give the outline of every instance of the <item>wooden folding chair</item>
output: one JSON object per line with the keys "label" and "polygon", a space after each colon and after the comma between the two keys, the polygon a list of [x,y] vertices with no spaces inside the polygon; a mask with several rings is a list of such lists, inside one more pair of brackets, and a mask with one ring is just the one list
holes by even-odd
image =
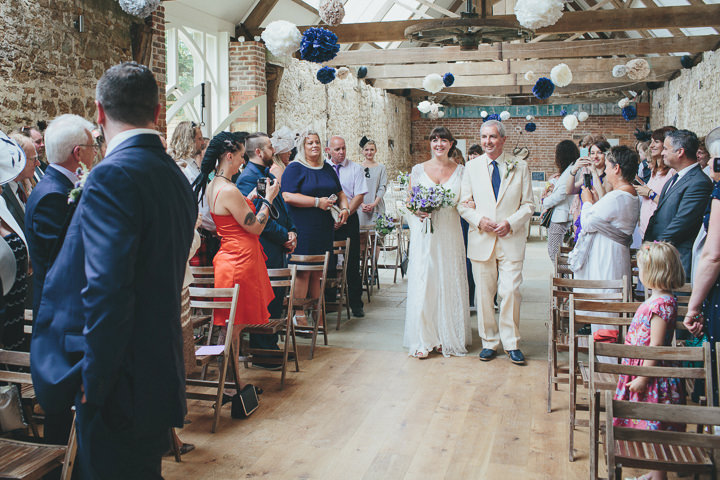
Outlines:
{"label": "wooden folding chair", "polygon": [[[569,299],[569,328],[570,332],[569,343],[569,455],[570,461],[574,461],[574,431],[576,426],[589,426],[589,421],[579,421],[576,417],[577,410],[590,411],[589,398],[586,404],[578,402],[577,387],[578,380],[582,381],[585,386],[589,387],[589,366],[578,361],[578,352],[579,348],[577,330],[579,326],[595,324],[618,326],[622,328],[630,325],[634,314],[642,302],[601,302],[589,300],[576,300],[573,293]],[[614,380],[606,376],[596,382],[595,386],[609,388]],[[619,334],[618,341],[622,341],[623,336]]]}
{"label": "wooden folding chair", "polygon": [[[320,293],[318,298],[294,298],[293,301],[294,308],[302,308],[307,318],[314,316],[314,325],[310,326],[301,326],[295,325],[295,332],[304,332],[312,334],[311,346],[309,358],[313,358],[318,333],[322,330],[325,345],[328,345],[327,334],[327,321],[325,309],[325,291],[327,279],[330,254],[328,251],[323,255],[290,255],[289,264],[295,264],[298,271],[321,272],[320,289]],[[320,324],[320,319],[322,319],[322,327]]]}
{"label": "wooden folding chair", "polygon": [[364,247],[361,251],[361,265],[362,289],[366,292],[368,303],[371,303],[371,297],[373,289],[376,283],[377,273],[374,249],[376,234],[374,225],[360,225],[360,236],[364,239]]}
{"label": "wooden folding chair", "polygon": [[650,470],[657,470],[696,474],[708,474],[716,479],[718,472],[718,466],[713,460],[720,449],[720,436],[699,433],[658,430],[645,430],[613,426],[613,418],[625,418],[694,424],[720,426],[720,408],[696,406],[621,401],[613,399],[613,392],[607,390],[605,394],[606,408],[606,456],[610,480],[622,479],[622,471],[623,467]]}
{"label": "wooden folding chair", "polygon": [[0,349],[0,385],[5,382],[10,383],[17,384],[19,388],[22,400],[22,406],[24,414],[32,433],[33,437],[40,438],[33,413],[34,406],[37,402],[33,385],[31,374],[29,373],[30,365],[30,353],[17,351],[5,350]]}
{"label": "wooden folding chair", "polygon": [[333,252],[334,258],[342,258],[341,264],[337,265],[335,275],[328,277],[325,288],[336,289],[336,299],[326,299],[325,306],[326,312],[337,312],[337,319],[336,330],[340,329],[341,318],[343,310],[346,310],[348,321],[350,318],[350,308],[348,300],[347,273],[348,257],[347,257],[351,241],[349,237],[344,240],[340,240],[333,243]]}
{"label": "wooden folding chair", "polygon": [[[601,390],[607,391],[612,393],[616,391],[617,380],[612,388],[602,388],[596,384],[603,374],[617,377],[622,374],[636,376],[642,376],[687,379],[706,379],[706,387],[712,389],[712,372],[710,344],[706,343],[703,347],[678,347],[638,346],[619,344],[611,344],[591,341],[589,347],[590,379],[590,467],[590,479],[598,479],[598,455],[601,432],[600,414],[601,410],[600,401],[603,397]],[[676,362],[679,366],[686,362],[700,362],[703,367],[657,366],[643,366],[623,365],[620,361],[624,358],[651,360],[661,360],[669,362]],[[618,364],[601,363],[597,361],[596,355],[618,358]]]}
{"label": "wooden folding chair", "polygon": [[[233,340],[234,321],[239,295],[239,284],[231,288],[206,288],[190,287],[190,308],[217,309],[229,309],[230,313],[228,318],[226,335],[224,345],[207,345],[200,347],[196,347],[196,360],[198,366],[204,367],[214,360],[219,360],[218,381],[210,381],[203,379],[186,378],[186,386],[213,387],[217,389],[215,394],[192,391],[187,391],[186,396],[190,398],[215,402],[215,412],[211,432],[215,433],[218,424],[222,403],[224,386],[237,389],[239,365],[238,345]],[[234,383],[226,382],[228,362],[233,370]],[[216,347],[212,353],[198,355],[197,351],[201,348],[206,349],[210,347]]]}
{"label": "wooden folding chair", "polygon": [[561,246],[559,251],[553,260],[553,276],[560,278],[573,278],[574,272],[570,269],[569,254],[572,248],[564,246]]}
{"label": "wooden folding chair", "polygon": [[[291,264],[290,268],[280,269],[267,269],[272,288],[287,288],[287,308],[284,318],[271,318],[267,323],[260,325],[251,325],[243,329],[242,334],[271,334],[284,333],[285,337],[282,355],[276,350],[247,347],[242,351],[246,358],[245,365],[249,362],[254,360],[254,355],[263,354],[261,361],[264,363],[281,365],[281,390],[284,385],[289,355],[292,351],[297,373],[299,371],[298,354],[296,341],[295,330],[292,320],[294,312],[293,304],[297,267]],[[292,341],[292,350],[288,347]]]}
{"label": "wooden folding chair", "polygon": [[[397,273],[400,269],[402,278],[401,264],[403,255],[405,251],[403,236],[402,223],[398,224],[394,231],[386,235],[382,236],[374,234],[373,257],[377,251],[379,260],[375,266],[375,272],[379,269],[392,269],[394,272],[393,283],[397,283]],[[394,256],[394,262],[387,262],[387,257],[388,253]]]}
{"label": "wooden folding chair", "polygon": [[[546,324],[548,336],[547,410],[550,414],[552,403],[552,390],[558,390],[558,384],[565,384],[569,383],[568,367],[558,365],[558,353],[569,351],[568,302],[570,294],[574,293],[576,299],[580,299],[600,301],[627,301],[627,285],[621,280],[602,281],[588,280],[578,280],[556,276],[551,279],[550,321]],[[583,341],[579,347],[581,351],[586,351],[587,343]]]}

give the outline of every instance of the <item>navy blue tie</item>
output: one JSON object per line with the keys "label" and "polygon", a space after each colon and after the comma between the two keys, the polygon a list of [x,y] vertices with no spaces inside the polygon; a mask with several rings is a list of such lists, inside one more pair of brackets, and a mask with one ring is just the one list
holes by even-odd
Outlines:
{"label": "navy blue tie", "polygon": [[678,179],[679,178],[679,174],[677,172],[671,179],[670,183],[668,187],[665,191],[666,193],[671,189]]}
{"label": "navy blue tie", "polygon": [[491,163],[493,167],[493,171],[491,177],[491,179],[494,195],[497,202],[501,180],[498,165],[494,159]]}

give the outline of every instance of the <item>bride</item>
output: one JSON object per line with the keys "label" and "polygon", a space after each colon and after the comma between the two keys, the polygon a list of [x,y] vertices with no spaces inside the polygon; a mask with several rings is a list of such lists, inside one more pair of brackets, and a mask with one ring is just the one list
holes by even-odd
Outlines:
{"label": "bride", "polygon": [[[465,252],[459,214],[454,206],[439,209],[431,213],[434,233],[422,223],[429,214],[418,213],[408,218],[411,236],[409,252],[407,304],[403,345],[408,348],[411,356],[425,359],[433,348],[445,356],[455,355],[460,356],[467,352],[466,347],[471,341],[469,317],[468,283],[466,275]],[[429,136],[432,158],[413,167],[410,177],[410,188],[419,185],[429,187],[442,186],[456,194],[452,203],[456,205],[460,195],[461,181],[464,167],[455,163],[451,158],[457,142],[446,127],[436,127]]]}

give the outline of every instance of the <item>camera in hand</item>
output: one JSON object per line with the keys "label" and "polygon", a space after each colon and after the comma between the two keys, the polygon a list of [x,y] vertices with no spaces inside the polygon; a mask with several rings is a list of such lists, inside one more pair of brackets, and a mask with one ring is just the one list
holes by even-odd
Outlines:
{"label": "camera in hand", "polygon": [[259,196],[264,197],[266,196],[266,179],[267,178],[263,177],[257,180],[257,185],[256,189]]}
{"label": "camera in hand", "polygon": [[720,157],[716,158],[713,158],[713,171],[716,172],[720,172]]}
{"label": "camera in hand", "polygon": [[588,173],[586,173],[583,175],[584,179],[584,184],[585,188],[590,189],[592,188],[592,174]]}

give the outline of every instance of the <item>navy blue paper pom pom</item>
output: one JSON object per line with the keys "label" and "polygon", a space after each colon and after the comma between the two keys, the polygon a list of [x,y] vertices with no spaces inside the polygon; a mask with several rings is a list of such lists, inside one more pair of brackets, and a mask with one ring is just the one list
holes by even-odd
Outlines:
{"label": "navy blue paper pom pom", "polygon": [[498,114],[488,114],[483,120],[483,122],[486,122],[492,120],[501,121],[501,120]]}
{"label": "navy blue paper pom pom", "polygon": [[448,72],[444,74],[443,78],[443,82],[446,87],[450,87],[454,84],[455,78],[453,74]]}
{"label": "navy blue paper pom pom", "polygon": [[568,114],[567,110],[563,109],[562,109],[560,113],[560,116],[563,117],[567,115]]}
{"label": "navy blue paper pom pom", "polygon": [[358,68],[357,75],[358,78],[361,79],[366,77],[368,72],[367,67],[363,66],[362,66]]}
{"label": "navy blue paper pom pom", "polygon": [[534,132],[536,129],[537,128],[535,123],[531,122],[530,122],[525,125],[525,131],[530,132]]}
{"label": "navy blue paper pom pom", "polygon": [[337,37],[332,31],[317,27],[307,28],[303,34],[300,50],[301,59],[317,63],[322,63],[333,59],[338,53],[340,46],[337,42]]}
{"label": "navy blue paper pom pom", "polygon": [[682,67],[686,69],[690,69],[693,68],[694,64],[692,57],[691,58],[689,55],[685,55],[681,57],[681,63]]}
{"label": "navy blue paper pom pom", "polygon": [[335,68],[325,66],[318,70],[316,77],[321,83],[325,84],[329,84],[334,80],[336,76],[336,72]]}
{"label": "navy blue paper pom pom", "polygon": [[635,119],[637,116],[637,112],[636,108],[632,105],[631,105],[624,107],[622,110],[622,115],[625,120],[628,121]]}
{"label": "navy blue paper pom pom", "polygon": [[533,94],[540,99],[546,99],[550,97],[554,91],[555,86],[551,80],[545,77],[540,77],[542,78],[538,79],[532,90]]}

